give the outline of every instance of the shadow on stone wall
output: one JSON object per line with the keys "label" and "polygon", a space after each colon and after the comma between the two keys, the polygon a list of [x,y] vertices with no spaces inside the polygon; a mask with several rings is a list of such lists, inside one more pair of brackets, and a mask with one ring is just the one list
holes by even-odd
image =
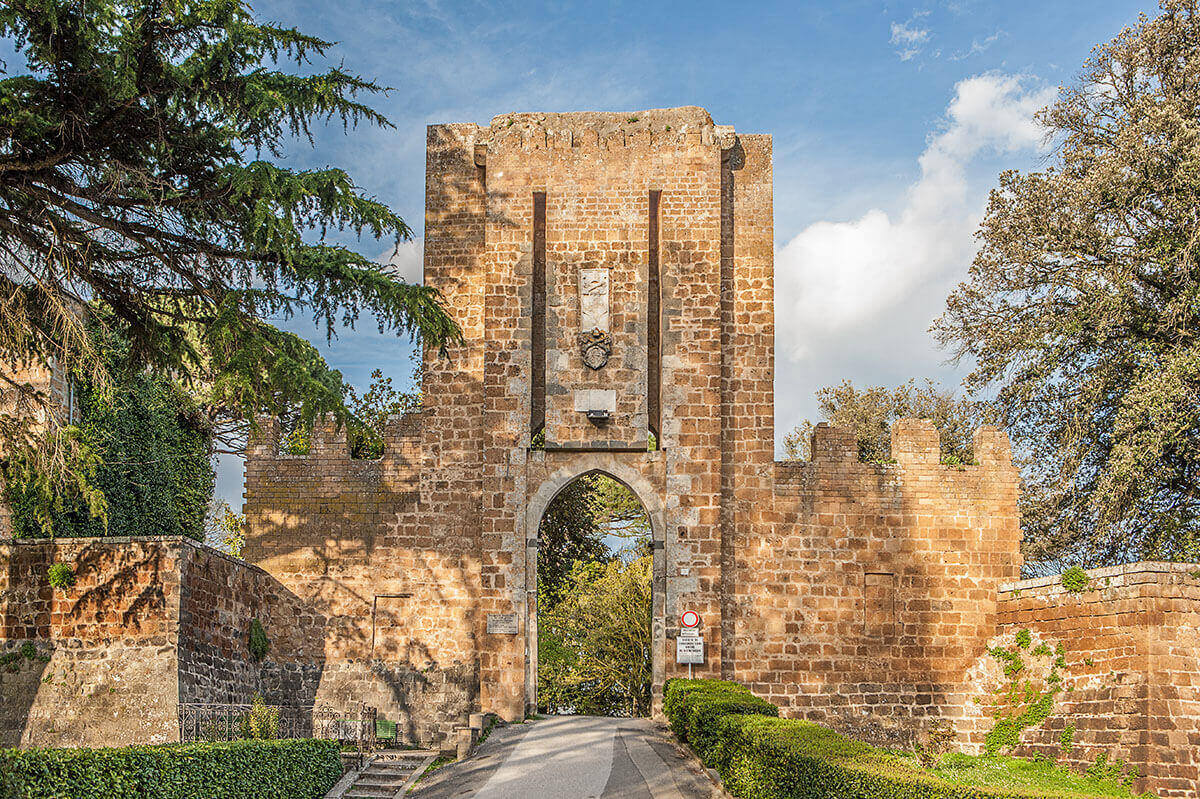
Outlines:
{"label": "shadow on stone wall", "polygon": [[[26,641],[34,642],[37,656],[6,664],[18,670],[5,672],[0,688],[5,743],[24,745],[59,746],[162,742],[173,739],[177,724],[171,613],[167,599],[177,588],[170,569],[174,556],[159,539],[61,539],[53,541],[18,541],[0,548],[4,591],[1,645],[5,651],[19,651]],[[58,561],[75,566],[75,585],[56,589],[48,585],[47,568]]]}
{"label": "shadow on stone wall", "polygon": [[[49,611],[29,613],[25,608],[43,592],[36,587],[28,585],[23,576],[30,568],[29,559],[18,556],[18,547],[0,543],[0,746],[13,747],[20,745],[27,728],[30,711],[36,699],[48,661],[44,659],[48,647],[45,642],[37,643],[43,625],[49,626]],[[22,650],[26,641],[35,643],[39,653],[32,659],[26,657]]]}
{"label": "shadow on stone wall", "polygon": [[[777,464],[777,495],[781,514],[778,532],[738,557],[747,584],[739,600],[739,611],[748,622],[738,646],[764,646],[773,674],[752,663],[741,671],[788,714],[824,723],[858,738],[886,745],[909,746],[930,723],[944,720],[961,727],[969,697],[964,673],[996,631],[998,587],[1019,575],[1019,530],[1016,514],[1016,477],[1010,462],[1006,436],[991,427],[976,432],[977,465],[951,466],[941,464],[937,430],[928,422],[901,419],[893,428],[893,464],[860,463],[853,433],[824,425],[815,430],[810,463]],[[772,595],[771,587],[788,574],[807,574],[804,585]]]}

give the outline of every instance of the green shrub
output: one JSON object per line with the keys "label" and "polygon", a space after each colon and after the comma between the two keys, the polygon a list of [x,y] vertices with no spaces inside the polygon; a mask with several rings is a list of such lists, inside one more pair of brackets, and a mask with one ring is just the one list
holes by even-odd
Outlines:
{"label": "green shrub", "polygon": [[278,738],[280,711],[278,707],[268,707],[262,695],[256,693],[253,697],[251,709],[244,717],[244,723],[241,737],[252,739],[263,739],[268,740]]}
{"label": "green shrub", "polygon": [[1027,649],[1031,646],[1032,638],[1031,631],[1027,628],[1023,628],[1016,633],[1015,642],[1022,649]]}
{"label": "green shrub", "polygon": [[1063,572],[1060,578],[1062,586],[1068,591],[1074,593],[1080,593],[1086,590],[1090,583],[1090,579],[1085,570],[1078,566],[1072,566]]}
{"label": "green shrub", "polygon": [[104,797],[108,799],[321,799],[343,774],[337,741],[300,739],[268,741],[248,740],[131,747],[124,748],[0,750],[0,799],[73,799],[77,797]]}
{"label": "green shrub", "polygon": [[778,710],[774,705],[754,695],[741,684],[726,681],[673,679],[667,684],[664,696],[664,710],[676,735],[690,744],[707,766],[718,767],[723,754],[722,741],[724,720],[728,717],[751,715],[778,716]]}
{"label": "green shrub", "polygon": [[1110,781],[1070,774],[1054,766],[1006,757],[973,758],[962,755],[945,755],[932,770],[923,768],[917,758],[883,750],[847,738],[823,726],[803,720],[777,718],[777,709],[734,682],[674,679],[667,683],[663,707],[674,731],[694,749],[707,766],[718,769],[730,794],[751,799],[1076,799],[1100,796],[1129,797],[1127,789]]}
{"label": "green shrub", "polygon": [[65,589],[75,584],[76,577],[75,572],[72,566],[66,563],[58,562],[48,567],[47,572],[47,578],[50,585],[55,588]]}

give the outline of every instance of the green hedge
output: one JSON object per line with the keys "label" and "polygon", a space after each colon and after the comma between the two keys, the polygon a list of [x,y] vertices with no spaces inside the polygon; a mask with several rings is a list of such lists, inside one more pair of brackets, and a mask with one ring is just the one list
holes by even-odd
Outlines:
{"label": "green hedge", "polygon": [[301,739],[293,740],[245,740],[117,748],[0,750],[0,799],[76,799],[84,798],[127,799],[321,799],[342,775],[340,748],[336,741]]}
{"label": "green hedge", "polygon": [[[687,742],[708,767],[717,769],[732,795],[754,799],[1024,799],[1045,798],[1076,799],[1099,796],[1130,796],[1122,787],[1074,775],[1047,763],[1031,775],[1017,758],[965,758],[959,755],[943,773],[924,770],[914,757],[882,750],[847,738],[823,726],[802,720],[777,718],[778,709],[735,682],[674,679],[667,683],[663,708],[676,734]],[[985,764],[988,768],[962,769],[962,759]],[[967,784],[982,772],[991,785]]]}

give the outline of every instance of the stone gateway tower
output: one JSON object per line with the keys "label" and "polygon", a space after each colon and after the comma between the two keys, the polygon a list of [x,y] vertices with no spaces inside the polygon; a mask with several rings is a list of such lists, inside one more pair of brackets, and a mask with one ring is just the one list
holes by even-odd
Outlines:
{"label": "stone gateway tower", "polygon": [[270,423],[246,463],[247,556],[316,608],[327,628],[318,668],[302,668],[318,701],[359,697],[405,719],[418,740],[444,734],[472,709],[519,719],[536,701],[536,572],[539,520],[556,493],[579,475],[600,471],[631,487],[650,515],[654,541],[654,677],[657,698],[664,680],[687,669],[674,663],[679,614],[698,611],[707,656],[696,674],[741,679],[792,711],[885,735],[900,716],[930,713],[960,700],[962,674],[996,629],[996,588],[1019,574],[1016,480],[1004,434],[987,428],[977,434],[978,466],[941,466],[936,431],[924,422],[896,426],[893,465],[862,464],[847,433],[821,426],[808,464],[777,464],[773,458],[774,305],[771,137],[714,124],[707,111],[687,107],[634,113],[507,114],[489,125],[447,124],[428,128],[424,275],[443,294],[467,341],[446,355],[425,354],[425,411],[395,420],[381,461],[350,461],[343,436],[333,427],[319,428],[308,456],[280,455]]}
{"label": "stone gateway tower", "polygon": [[[318,423],[307,454],[288,454],[275,421],[263,419],[245,459],[246,563],[184,538],[0,541],[0,719],[0,745],[106,744],[179,740],[195,733],[198,714],[261,694],[302,723],[371,704],[411,744],[446,746],[479,710],[517,720],[536,705],[538,528],[553,496],[578,476],[601,471],[631,488],[648,512],[653,536],[653,672],[656,710],[665,680],[688,669],[675,661],[681,614],[698,613],[705,654],[696,675],[738,679],[791,715],[817,720],[867,740],[902,744],[933,721],[953,724],[961,747],[978,753],[997,724],[1003,669],[987,649],[1037,637],[1064,660],[1069,688],[1054,696],[1055,715],[1021,732],[1018,752],[1062,756],[1062,735],[1078,727],[1070,760],[1079,769],[1099,756],[1128,759],[1163,796],[1195,797],[1200,776],[1200,590],[1193,565],[1144,563],[1093,571],[1089,589],[1076,593],[1049,579],[1019,582],[1017,482],[1006,435],[992,427],[975,432],[974,464],[944,464],[931,423],[905,419],[893,425],[891,461],[863,463],[852,432],[820,425],[807,462],[773,460],[774,319],[771,138],[718,125],[699,107],[616,114],[509,114],[489,124],[433,125],[428,130],[424,269],[466,334],[464,346],[425,354],[424,411],[391,419],[378,460],[351,459],[343,429]],[[57,561],[72,564],[79,579],[68,589],[50,587],[46,568]],[[262,626],[269,651],[251,652],[247,632]]]}

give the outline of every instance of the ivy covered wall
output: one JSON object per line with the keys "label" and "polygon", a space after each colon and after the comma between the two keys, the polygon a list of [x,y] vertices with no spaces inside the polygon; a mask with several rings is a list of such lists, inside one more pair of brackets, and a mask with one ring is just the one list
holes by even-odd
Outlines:
{"label": "ivy covered wall", "polygon": [[105,513],[96,515],[82,498],[58,497],[48,519],[39,512],[35,481],[11,469],[5,492],[11,511],[14,537],[184,535],[203,542],[205,514],[213,493],[215,477],[211,459],[211,434],[196,402],[176,380],[166,375],[127,369],[127,344],[118,334],[95,332],[97,344],[104,349],[114,381],[103,388],[76,380],[78,436],[100,457],[92,483],[104,498]]}

